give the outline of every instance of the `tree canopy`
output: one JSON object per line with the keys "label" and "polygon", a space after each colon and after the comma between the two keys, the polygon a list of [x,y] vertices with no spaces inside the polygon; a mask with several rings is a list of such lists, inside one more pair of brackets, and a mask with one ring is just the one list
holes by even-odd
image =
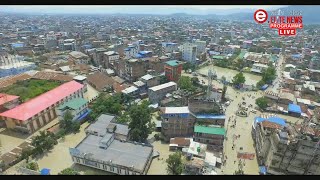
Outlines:
{"label": "tree canopy", "polygon": [[32,155],[36,155],[41,154],[51,149],[58,143],[56,138],[54,134],[50,132],[46,131],[40,131],[40,135],[34,137],[31,144],[35,147],[33,151],[34,154]]}
{"label": "tree canopy", "polygon": [[182,157],[181,152],[176,152],[173,154],[169,155],[168,159],[166,159],[167,167],[167,173],[170,175],[181,175],[182,171],[183,173],[183,168]]}
{"label": "tree canopy", "polygon": [[262,79],[264,82],[269,84],[273,82],[272,81],[276,78],[276,70],[273,66],[269,66],[266,70],[262,72]]}
{"label": "tree canopy", "polygon": [[73,116],[69,110],[67,110],[64,115],[62,120],[60,122],[60,127],[65,130],[66,133],[74,132],[78,132],[80,128],[80,123],[76,121],[73,121]]}
{"label": "tree canopy", "polygon": [[257,99],[256,100],[256,104],[258,107],[262,109],[266,109],[268,106],[268,102],[266,98],[265,97],[261,97]]}
{"label": "tree canopy", "polygon": [[98,97],[96,101],[93,103],[92,107],[92,111],[90,114],[90,119],[93,120],[97,118],[100,114],[104,113],[108,113],[118,115],[122,114],[121,113],[122,108],[123,108],[121,104],[127,99],[122,95],[119,93],[118,93],[113,96],[109,97],[106,97],[102,95]]}
{"label": "tree canopy", "polygon": [[39,171],[39,166],[37,162],[31,162],[27,164],[26,167],[28,169],[35,171]]}
{"label": "tree canopy", "polygon": [[241,72],[239,73],[234,76],[232,81],[234,85],[238,85],[246,83],[245,82],[245,78],[243,73]]}
{"label": "tree canopy", "polygon": [[178,82],[178,87],[181,89],[183,89],[191,91],[195,91],[196,88],[194,87],[193,82],[191,78],[187,76],[181,76]]}
{"label": "tree canopy", "polygon": [[151,122],[151,111],[149,107],[148,106],[149,104],[146,100],[139,105],[137,104],[132,105],[129,110],[129,114],[131,121],[129,122],[130,136],[131,140],[139,142],[145,142],[148,137],[149,134],[151,134],[155,126],[155,124]]}
{"label": "tree canopy", "polygon": [[196,65],[188,62],[187,62],[185,63],[184,63],[182,67],[183,67],[183,70],[187,71],[187,70],[191,69],[189,70],[195,71],[196,69]]}
{"label": "tree canopy", "polygon": [[58,175],[79,175],[79,173],[71,168],[68,168],[64,169],[60,172],[59,171]]}

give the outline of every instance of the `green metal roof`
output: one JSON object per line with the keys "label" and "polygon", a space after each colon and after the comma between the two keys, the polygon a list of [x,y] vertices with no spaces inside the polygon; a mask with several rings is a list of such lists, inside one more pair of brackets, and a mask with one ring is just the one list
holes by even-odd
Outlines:
{"label": "green metal roof", "polygon": [[177,66],[180,64],[179,61],[175,60],[170,60],[172,61],[168,61],[165,63],[169,65],[170,66],[174,66],[172,67]]}
{"label": "green metal roof", "polygon": [[218,127],[213,127],[199,126],[195,126],[194,131],[195,132],[202,133],[211,134],[220,135],[224,135],[224,137],[226,133],[224,128]]}
{"label": "green metal roof", "polygon": [[242,59],[244,56],[246,52],[244,51],[243,51],[239,54],[239,58]]}
{"label": "green metal roof", "polygon": [[222,60],[226,58],[223,56],[222,56],[215,55],[211,57],[214,59],[217,59]]}
{"label": "green metal roof", "polygon": [[88,102],[85,99],[81,98],[76,98],[74,99],[73,99],[59,106],[58,109],[60,109],[60,110],[65,108],[67,107],[74,110],[78,109],[82,106],[86,104]]}

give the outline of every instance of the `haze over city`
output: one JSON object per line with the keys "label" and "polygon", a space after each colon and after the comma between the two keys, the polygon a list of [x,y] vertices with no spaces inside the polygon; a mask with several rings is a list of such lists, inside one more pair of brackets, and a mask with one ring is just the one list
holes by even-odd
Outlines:
{"label": "haze over city", "polygon": [[166,14],[183,13],[201,15],[213,14],[222,15],[243,12],[251,12],[259,8],[263,8],[267,10],[272,10],[287,6],[281,5],[250,5],[252,6],[244,5],[232,5],[228,6],[220,5],[165,5],[130,5],[132,6],[124,5],[121,6],[117,5],[77,5],[79,6],[69,5],[52,5],[48,6],[40,5],[35,6],[0,6],[0,11],[6,12],[27,13],[42,13],[69,14],[114,14],[118,13],[127,14]]}

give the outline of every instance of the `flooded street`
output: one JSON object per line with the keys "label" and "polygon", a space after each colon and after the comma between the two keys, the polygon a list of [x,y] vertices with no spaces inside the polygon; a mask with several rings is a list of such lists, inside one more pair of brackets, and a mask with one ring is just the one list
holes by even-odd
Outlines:
{"label": "flooded street", "polygon": [[18,146],[26,140],[29,136],[30,135],[24,135],[20,133],[12,131],[8,129],[4,128],[0,128],[0,133],[1,149],[1,153],[4,154],[11,151],[12,150],[16,147]]}
{"label": "flooded street", "polygon": [[[89,123],[84,123],[81,127],[81,128],[80,132],[76,134],[72,134],[68,135],[63,139],[58,140],[59,143],[50,151],[47,153],[41,156],[34,159],[39,164],[39,168],[41,169],[43,168],[47,168],[51,169],[51,174],[56,174],[62,170],[66,168],[71,167],[73,163],[70,155],[69,154],[69,147],[73,147],[77,145],[85,136],[84,128],[89,125],[87,124]],[[18,163],[18,164],[12,167],[7,170],[6,171],[11,173],[15,171],[16,169],[21,163]]]}
{"label": "flooded street", "polygon": [[151,165],[147,174],[150,175],[167,175],[167,171],[166,170],[167,166],[166,159],[170,156],[168,155],[175,153],[170,151],[169,150],[169,144],[165,143],[165,144],[160,141],[155,141],[155,142],[151,144],[154,146],[154,151],[158,151],[160,154],[159,158],[157,158],[153,159]]}
{"label": "flooded street", "polygon": [[[221,79],[222,76],[225,76],[227,81],[231,82],[234,76],[240,72],[238,71],[226,68],[223,68],[211,65],[209,65],[207,66],[202,68],[197,71],[200,74],[208,75],[208,70],[211,69],[215,71],[218,79]],[[244,75],[246,79],[245,84],[248,85],[256,85],[257,82],[261,80],[262,77],[260,76],[248,73],[244,73]]]}
{"label": "flooded street", "polygon": [[88,101],[90,102],[96,98],[99,94],[100,93],[89,84],[87,84],[87,92],[84,94],[84,98]]}
{"label": "flooded street", "polygon": [[[153,159],[147,174],[150,175],[166,175],[167,173],[166,169],[167,167],[167,163],[165,162],[169,155],[175,153],[170,151],[169,150],[169,145],[168,143],[164,143],[160,141],[155,141],[151,144],[154,146],[154,151],[158,151],[160,154],[161,155],[157,158],[155,158]],[[152,122],[156,122],[157,121],[156,117],[158,116],[158,112],[156,112],[152,114]],[[160,132],[152,132],[154,133],[150,134],[148,139],[154,139],[154,135],[158,133],[160,134]]]}
{"label": "flooded street", "polygon": [[[255,117],[260,113],[258,111],[257,114],[249,113],[248,117],[240,117],[235,115],[236,111],[238,108],[238,104],[242,102],[242,97],[244,96],[246,97],[245,101],[247,105],[252,104],[255,108],[255,99],[262,96],[261,92],[257,92],[258,96],[255,94],[256,92],[243,92],[241,96],[232,88],[228,88],[227,95],[233,100],[227,108],[226,111],[226,120],[225,125],[227,132],[227,137],[224,143],[224,154],[226,158],[226,165],[222,168],[223,174],[232,175],[238,168],[238,164],[239,160],[237,157],[237,152],[244,152],[251,153],[255,154],[255,149],[253,144],[253,140],[251,134],[252,125]],[[258,165],[256,157],[252,160],[245,160],[245,165],[243,168],[244,173],[250,175],[257,175],[259,171]],[[255,98],[251,98],[247,97],[248,93],[255,96]],[[240,137],[234,140],[234,136],[237,136],[240,135]],[[234,128],[230,127],[235,124],[236,123]],[[233,144],[236,146],[232,149]],[[248,109],[251,110],[251,108]]]}

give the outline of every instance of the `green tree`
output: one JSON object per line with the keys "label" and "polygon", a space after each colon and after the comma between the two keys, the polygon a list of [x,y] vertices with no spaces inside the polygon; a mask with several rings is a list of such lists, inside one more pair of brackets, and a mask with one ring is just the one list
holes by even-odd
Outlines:
{"label": "green tree", "polygon": [[22,160],[25,159],[27,163],[28,163],[30,155],[32,154],[32,151],[30,150],[23,149],[21,153],[20,157]]}
{"label": "green tree", "polygon": [[244,84],[245,82],[245,78],[242,72],[241,72],[237,74],[233,77],[232,83],[237,86],[241,84]]}
{"label": "green tree", "polygon": [[121,113],[122,108],[123,108],[121,104],[125,102],[126,101],[126,97],[121,95],[122,94],[118,93],[113,96],[109,97],[107,97],[103,95],[99,96],[93,104],[91,110],[92,108],[92,111],[89,116],[92,121],[96,119],[100,114],[107,113],[118,115],[122,114]]}
{"label": "green tree", "polygon": [[257,99],[256,100],[256,105],[261,109],[266,109],[268,106],[268,102],[266,98],[265,97],[261,97]]}
{"label": "green tree", "polygon": [[196,88],[194,86],[192,82],[190,77],[186,76],[181,76],[178,82],[178,87],[181,89],[183,89],[191,91],[195,91]]}
{"label": "green tree", "polygon": [[165,76],[160,76],[160,84],[163,84],[169,82],[168,78]]}
{"label": "green tree", "polygon": [[117,123],[124,124],[128,124],[131,120],[128,112],[124,112],[123,114],[119,116],[116,120]]}
{"label": "green tree", "polygon": [[51,149],[58,143],[56,138],[54,134],[50,132],[46,131],[40,131],[40,135],[34,137],[34,138],[31,143],[33,147],[34,145],[33,156],[37,155],[42,154],[47,151]]}
{"label": "green tree", "polygon": [[27,164],[26,167],[28,169],[35,171],[39,171],[39,166],[37,162],[31,162]]}
{"label": "green tree", "polygon": [[189,70],[194,71],[196,70],[196,65],[188,62],[185,63],[181,66],[183,66],[183,70],[187,71],[187,70],[191,69]]}
{"label": "green tree", "polygon": [[76,121],[73,121],[73,116],[71,112],[72,111],[67,110],[64,115],[63,118],[60,122],[60,127],[65,130],[66,133],[74,132],[78,132],[80,129],[80,123]]}
{"label": "green tree", "polygon": [[167,167],[167,173],[170,175],[181,175],[182,171],[183,173],[183,168],[182,157],[181,152],[176,152],[173,154],[169,155],[168,159],[166,159]]}
{"label": "green tree", "polygon": [[68,168],[64,169],[60,172],[59,171],[58,175],[81,175],[79,173],[71,168]]}
{"label": "green tree", "polygon": [[199,78],[197,77],[192,77],[191,79],[193,86],[197,86],[199,83]]}
{"label": "green tree", "polygon": [[266,84],[264,80],[262,78],[259,82],[258,80],[256,87],[260,89],[262,86]]}
{"label": "green tree", "polygon": [[131,120],[129,123],[130,132],[130,136],[131,140],[139,142],[145,142],[149,134],[151,134],[155,126],[155,124],[151,122],[151,111],[149,107],[148,106],[149,104],[146,100],[139,105],[135,104],[130,107],[129,111],[129,115]]}
{"label": "green tree", "polygon": [[262,80],[267,83],[269,84],[273,82],[272,81],[276,78],[276,70],[273,66],[269,66],[266,70],[262,72]]}
{"label": "green tree", "polygon": [[224,101],[226,100],[225,95],[226,97],[227,86],[225,85],[223,85],[222,96],[221,95],[221,100]]}

